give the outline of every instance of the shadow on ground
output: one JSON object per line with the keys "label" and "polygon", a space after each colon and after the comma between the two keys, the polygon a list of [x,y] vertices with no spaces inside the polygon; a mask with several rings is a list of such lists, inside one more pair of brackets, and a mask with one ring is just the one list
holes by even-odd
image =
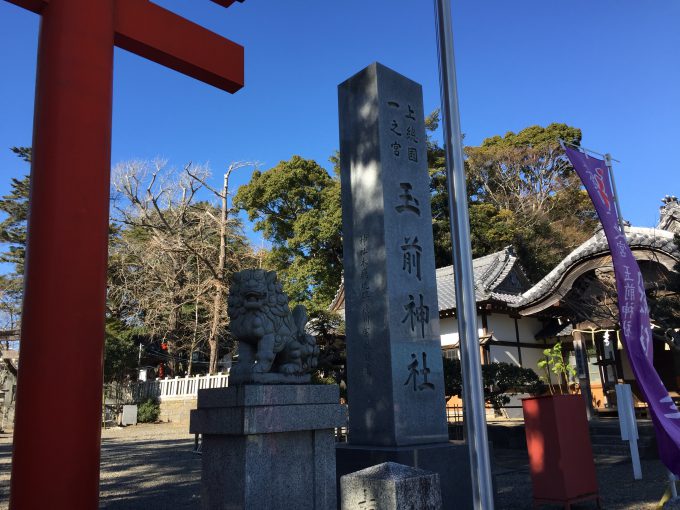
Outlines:
{"label": "shadow on ground", "polygon": [[[102,441],[100,498],[100,508],[108,510],[183,510],[200,508],[200,478],[201,456],[192,453],[193,439],[184,429],[170,429],[162,424],[108,432],[114,437],[105,437]],[[633,481],[630,461],[621,457],[598,455],[596,459],[598,482],[604,508],[612,510],[653,510],[667,486],[667,471],[658,460],[642,460],[643,481]],[[532,491],[526,450],[495,449],[494,473],[497,491],[495,509],[500,510],[528,510],[532,508]],[[4,434],[0,436],[0,510],[7,510],[11,461],[11,436]],[[593,503],[572,506],[575,510],[595,508]],[[558,506],[543,506],[544,510],[557,510]]]}
{"label": "shadow on ground", "polygon": [[[633,480],[632,466],[629,460],[623,457],[613,457],[599,454],[596,458],[596,471],[603,509],[612,510],[653,510],[667,488],[667,470],[658,460],[642,460],[643,479],[638,481]],[[494,474],[496,482],[497,492],[495,506],[497,510],[532,510],[532,489],[526,450],[495,450]],[[597,508],[593,502],[572,505],[572,509],[576,510]],[[543,510],[558,509],[563,507],[554,505],[545,505],[540,507]]]}
{"label": "shadow on ground", "polygon": [[193,440],[149,440],[127,441],[123,439],[103,439],[102,446],[100,497],[100,508],[111,510],[132,510],[193,509],[199,506],[201,456],[192,453]]}

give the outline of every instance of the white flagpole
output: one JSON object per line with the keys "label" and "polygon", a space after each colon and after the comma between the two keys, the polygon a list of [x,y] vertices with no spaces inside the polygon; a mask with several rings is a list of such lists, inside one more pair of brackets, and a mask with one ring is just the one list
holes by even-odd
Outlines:
{"label": "white flagpole", "polygon": [[438,41],[440,83],[442,106],[442,119],[445,141],[447,184],[457,304],[456,309],[458,324],[463,384],[464,415],[470,459],[473,509],[478,510],[494,510],[493,493],[481,375],[481,365],[477,327],[477,319],[466,185],[454,58],[450,0],[435,0]]}

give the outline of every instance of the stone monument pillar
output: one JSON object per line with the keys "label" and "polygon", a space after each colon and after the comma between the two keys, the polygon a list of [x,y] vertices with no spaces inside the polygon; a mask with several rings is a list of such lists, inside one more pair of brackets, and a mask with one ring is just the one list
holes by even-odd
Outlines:
{"label": "stone monument pillar", "polygon": [[378,63],[374,63],[339,86],[340,150],[343,223],[349,419],[349,441],[337,449],[338,476],[384,462],[390,461],[436,472],[440,475],[444,508],[465,508],[471,491],[466,446],[449,442],[446,422],[443,369],[440,338],[424,116],[421,86]]}

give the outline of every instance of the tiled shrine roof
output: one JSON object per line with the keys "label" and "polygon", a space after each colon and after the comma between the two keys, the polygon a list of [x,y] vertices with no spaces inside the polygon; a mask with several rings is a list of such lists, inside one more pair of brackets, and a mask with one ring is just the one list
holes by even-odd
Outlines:
{"label": "tiled shrine roof", "polygon": [[[550,300],[551,302],[540,308],[544,308],[557,301],[571,289],[571,284],[576,277],[575,270],[577,266],[581,266],[584,262],[609,256],[609,248],[603,230],[599,231],[568,255],[549,273],[545,277],[524,293],[518,301],[514,302],[511,306],[522,309],[524,315],[537,311],[535,305],[541,301]],[[625,227],[626,237],[629,245],[638,259],[657,260],[672,268],[673,259],[680,259],[680,254],[677,250],[674,241],[674,233],[656,228],[636,227]]]}
{"label": "tiled shrine roof", "polygon": [[[475,278],[475,289],[477,302],[493,300],[507,304],[516,303],[521,297],[522,291],[528,289],[530,284],[519,265],[518,260],[511,247],[507,247],[502,250],[473,260],[473,270]],[[455,293],[455,281],[453,273],[453,266],[446,266],[436,270],[439,307],[440,312],[451,311],[456,307]],[[344,312],[344,280],[340,286],[333,301],[329,307],[333,311]]]}
{"label": "tiled shrine roof", "polygon": [[[509,304],[517,302],[521,297],[522,291],[528,289],[530,285],[519,264],[518,259],[510,246],[502,250],[473,260],[473,270],[475,282],[476,302],[494,300]],[[453,266],[438,268],[436,272],[439,307],[440,312],[456,309],[455,288],[455,282]]]}
{"label": "tiled shrine roof", "polygon": [[[492,301],[518,310],[524,315],[531,315],[559,301],[570,289],[575,279],[584,272],[607,264],[609,249],[604,233],[600,230],[569,254],[549,273],[532,287],[525,275],[511,247],[473,260],[476,302]],[[638,260],[647,260],[662,263],[669,271],[680,258],[680,252],[674,242],[674,233],[680,233],[680,202],[676,196],[668,196],[663,199],[658,227],[654,228],[626,226],[627,242]],[[441,313],[456,310],[455,283],[452,265],[436,269],[439,309]],[[344,313],[344,281],[342,282],[329,309]]]}

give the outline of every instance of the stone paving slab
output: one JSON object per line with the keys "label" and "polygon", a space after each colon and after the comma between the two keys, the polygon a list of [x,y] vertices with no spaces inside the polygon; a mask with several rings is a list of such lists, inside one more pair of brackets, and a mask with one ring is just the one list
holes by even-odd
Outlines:
{"label": "stone paving slab", "polygon": [[[143,425],[102,431],[102,468],[100,509],[115,510],[185,510],[198,508],[200,489],[200,456],[192,453],[193,436],[188,434],[186,425],[180,427],[169,424]],[[643,481],[633,481],[630,461],[624,457],[597,455],[596,460],[597,474],[604,508],[615,510],[653,510],[667,487],[667,475],[664,467],[657,460],[642,460]],[[498,490],[496,510],[531,510],[531,485],[526,452],[519,450],[496,450],[495,473]],[[11,459],[11,434],[0,434],[0,510],[7,510]],[[572,506],[575,510],[595,508],[595,504],[586,503]],[[545,510],[561,508],[557,506],[543,506]]]}
{"label": "stone paving slab", "polygon": [[[654,510],[667,487],[667,470],[658,460],[642,460],[642,480],[633,480],[632,467],[629,458],[618,456],[596,455],[595,459],[598,482],[603,508],[609,510]],[[532,510],[531,498],[532,491],[527,452],[519,450],[495,450],[495,474],[498,491],[495,505],[498,510]],[[576,510],[597,508],[594,502],[571,505]],[[542,505],[541,510],[560,509],[560,505]]]}

